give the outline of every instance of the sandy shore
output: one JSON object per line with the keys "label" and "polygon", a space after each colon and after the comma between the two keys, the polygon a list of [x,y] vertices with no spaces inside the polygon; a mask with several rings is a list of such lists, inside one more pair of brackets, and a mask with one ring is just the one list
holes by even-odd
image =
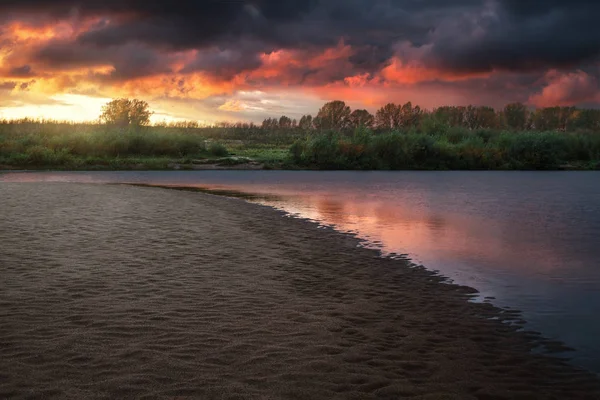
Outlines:
{"label": "sandy shore", "polygon": [[597,379],[554,359],[529,352],[539,341],[535,335],[517,332],[502,320],[511,316],[489,305],[466,302],[470,290],[447,284],[423,269],[409,268],[404,262],[377,258],[374,251],[357,248],[355,238],[319,228],[309,222],[283,217],[279,212],[239,200],[165,189],[123,186],[37,183],[0,183],[0,398],[114,399],[118,398],[239,399],[600,399]]}

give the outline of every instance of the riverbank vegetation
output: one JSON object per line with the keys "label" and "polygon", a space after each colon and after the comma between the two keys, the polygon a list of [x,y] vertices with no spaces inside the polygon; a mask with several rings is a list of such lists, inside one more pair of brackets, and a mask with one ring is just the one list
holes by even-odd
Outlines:
{"label": "riverbank vegetation", "polygon": [[149,125],[150,112],[147,103],[135,100],[119,99],[106,105],[99,121],[94,123],[78,123],[30,120],[0,121],[0,168],[107,169],[201,169],[197,165],[217,164],[228,168],[250,162],[270,168],[360,169],[600,169],[600,110],[588,110],[569,107],[556,107],[531,110],[521,104],[511,104],[500,110],[484,107],[442,107],[429,111],[408,103],[402,105],[386,104],[373,115],[366,110],[352,110],[342,100],[326,103],[315,116],[306,115],[297,120],[285,116],[265,119],[261,125],[250,123],[222,123],[204,127],[195,122],[184,122]]}
{"label": "riverbank vegetation", "polygon": [[63,122],[20,120],[0,123],[0,165],[27,168],[43,167],[73,169],[105,169],[140,168],[165,169],[175,163],[189,163],[196,159],[222,158],[228,155],[226,147],[219,142],[207,140],[204,136],[175,128],[159,127],[130,127],[120,128],[99,124],[79,124]]}
{"label": "riverbank vegetation", "polygon": [[551,132],[505,132],[482,129],[474,131],[468,131],[461,128],[433,135],[416,132],[395,131],[376,134],[365,128],[358,128],[353,135],[349,137],[333,132],[319,134],[297,141],[292,147],[290,152],[293,163],[298,166],[321,169],[373,169],[396,170],[410,169],[429,170],[544,170],[567,169],[600,169],[600,135],[594,134]]}
{"label": "riverbank vegetation", "polygon": [[441,107],[429,112],[409,103],[398,105],[391,103],[381,107],[373,116],[365,110],[352,110],[342,102],[336,101],[323,105],[315,119],[309,116],[304,118],[312,119],[313,129],[324,127],[313,134],[296,141],[291,148],[290,157],[294,165],[323,169],[440,169],[485,170],[505,169],[549,170],[565,168],[574,169],[600,169],[600,110],[557,107],[530,110],[521,103],[508,104],[504,109],[497,111],[489,107]]}

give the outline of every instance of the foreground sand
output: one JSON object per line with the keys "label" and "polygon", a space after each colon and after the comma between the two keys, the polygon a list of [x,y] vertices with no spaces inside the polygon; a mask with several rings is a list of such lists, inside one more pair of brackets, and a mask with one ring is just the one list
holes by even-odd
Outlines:
{"label": "foreground sand", "polygon": [[536,342],[535,336],[515,332],[492,305],[467,303],[468,289],[446,284],[422,269],[409,268],[401,261],[378,259],[373,251],[356,248],[357,240],[300,220],[282,217],[277,211],[236,200],[202,194],[154,188],[74,184],[0,184],[0,398],[43,398],[338,399],[408,398],[421,399],[600,399],[597,380],[560,362],[527,352]]}

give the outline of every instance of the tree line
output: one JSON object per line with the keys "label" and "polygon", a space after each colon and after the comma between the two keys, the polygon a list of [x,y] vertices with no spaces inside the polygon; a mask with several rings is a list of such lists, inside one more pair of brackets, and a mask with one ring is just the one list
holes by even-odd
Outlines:
{"label": "tree line", "polygon": [[363,127],[375,130],[406,130],[424,128],[428,131],[436,131],[436,125],[443,127],[459,127],[469,129],[502,129],[547,131],[600,130],[600,110],[592,109],[580,109],[573,107],[550,107],[531,110],[523,103],[510,103],[500,110],[485,106],[444,106],[428,111],[414,105],[410,102],[403,104],[388,103],[377,110],[375,115],[364,109],[353,110],[342,101],[336,100],[327,103],[319,109],[316,117],[305,115],[297,121],[286,116],[265,119],[260,127],[265,129],[342,130]]}
{"label": "tree line", "polygon": [[[425,110],[408,102],[404,104],[389,103],[378,109],[374,115],[365,109],[352,110],[344,101],[336,100],[324,104],[319,110],[316,116],[304,115],[298,120],[285,116],[265,119],[260,126],[250,123],[239,122],[235,123],[225,122],[217,123],[217,127],[230,128],[253,129],[259,128],[266,129],[334,130],[340,131],[362,127],[380,131],[417,129],[431,132],[448,127],[459,127],[471,130],[480,129],[498,129],[542,131],[572,131],[579,130],[600,131],[600,109],[580,109],[573,107],[549,107],[532,110],[522,103],[510,103],[500,110],[485,106],[445,106],[436,108],[431,111]],[[115,99],[103,106],[100,121],[117,126],[143,126],[149,124],[152,113],[147,102],[136,99]],[[181,123],[181,127],[200,127],[196,122]]]}

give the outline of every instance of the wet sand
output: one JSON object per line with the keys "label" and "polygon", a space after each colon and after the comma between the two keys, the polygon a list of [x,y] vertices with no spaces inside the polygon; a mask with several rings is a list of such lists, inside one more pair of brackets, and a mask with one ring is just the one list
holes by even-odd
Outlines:
{"label": "wet sand", "polygon": [[376,252],[356,247],[357,240],[305,221],[283,217],[281,212],[237,200],[198,193],[143,187],[50,183],[0,183],[0,398],[113,399],[118,398],[249,399],[600,399],[598,379],[557,359],[529,351],[543,341],[534,333],[520,332],[505,322],[516,316],[487,304],[467,302],[473,290],[448,284],[422,268],[410,268],[405,261],[378,258]]}

